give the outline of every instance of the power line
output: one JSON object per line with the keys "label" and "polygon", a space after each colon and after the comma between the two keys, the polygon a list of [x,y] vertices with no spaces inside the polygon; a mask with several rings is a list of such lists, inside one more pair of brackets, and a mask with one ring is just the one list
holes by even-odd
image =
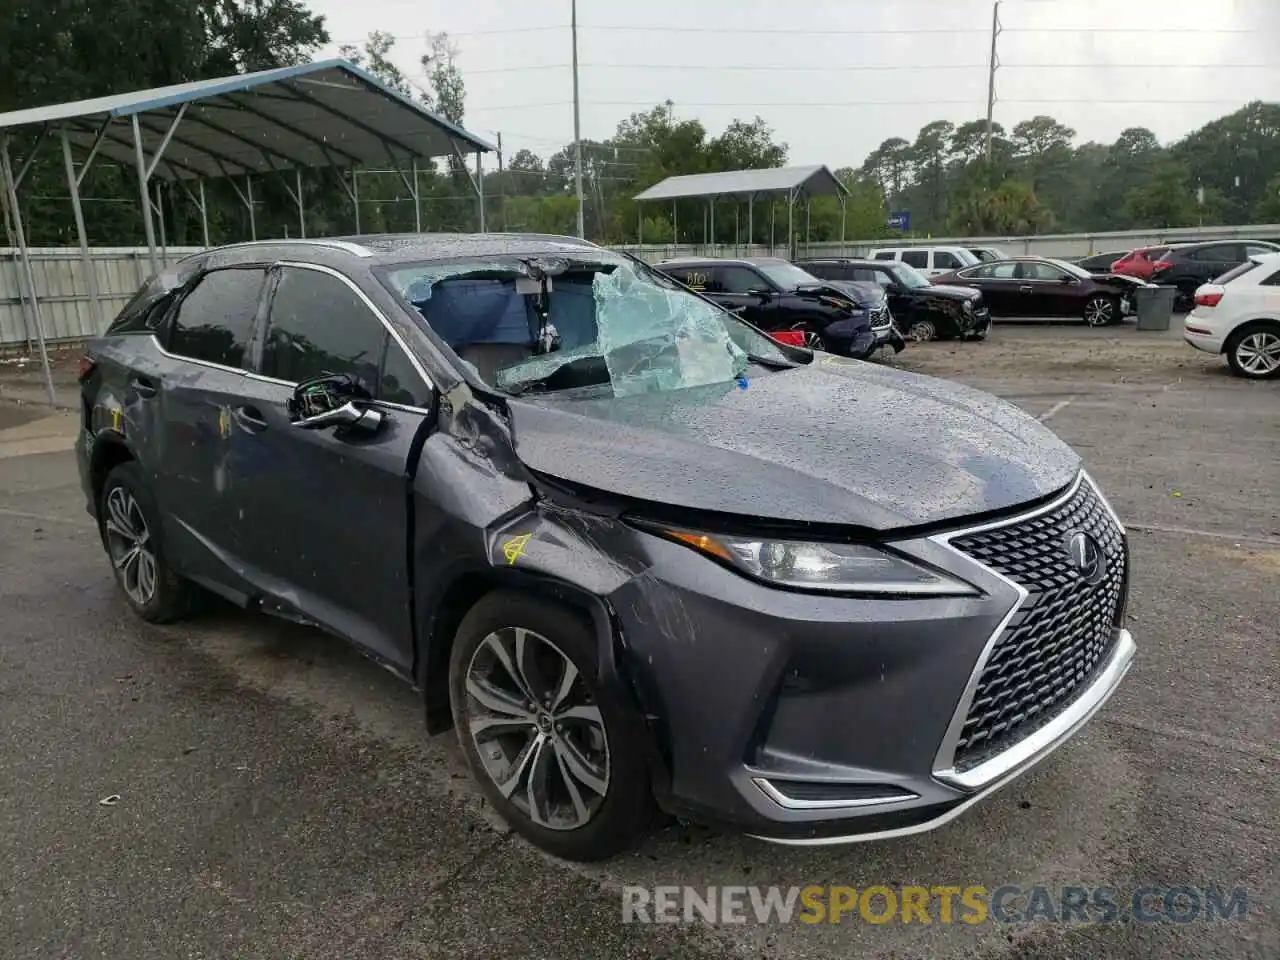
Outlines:
{"label": "power line", "polygon": [[[761,110],[776,108],[815,108],[889,106],[920,106],[920,100],[879,100],[765,102],[757,101],[735,102],[682,101],[673,101],[676,107],[732,108]],[[1090,104],[1100,106],[1193,105],[1244,104],[1246,98],[1231,98],[1201,99],[1127,99],[1067,98],[1043,99],[1032,98],[1000,99],[1001,104],[1069,105]],[[568,106],[572,101],[552,101],[548,102],[499,105],[471,108],[476,112]],[[657,105],[651,100],[631,101],[583,101],[584,105],[602,107],[651,107]],[[929,99],[927,105],[970,106],[977,102],[976,98],[948,100]]]}
{"label": "power line", "polygon": [[[580,63],[580,69],[621,69],[754,72],[764,71],[829,72],[895,71],[986,70],[988,63],[934,64],[930,65],[914,64],[808,65],[728,65],[629,63]],[[1107,69],[1265,69],[1280,70],[1280,63],[1268,64],[1224,64],[1179,62],[1175,63],[1126,63],[1110,64],[1086,63],[1000,63],[1001,69]],[[554,69],[571,69],[571,64],[540,64],[525,66],[513,66],[466,71],[466,75],[521,72],[526,71]],[[418,72],[408,76],[427,77],[427,73]]]}
{"label": "power line", "polygon": [[[949,35],[977,34],[990,35],[987,28],[905,28],[859,29],[825,28],[821,29],[791,28],[713,27],[638,25],[580,25],[579,29],[602,31],[629,32],[711,33],[722,34],[804,35],[819,36]],[[1004,28],[1006,33],[1063,34],[1068,33],[1111,34],[1141,33],[1146,34],[1186,34],[1190,36],[1209,34],[1253,34],[1258,30],[1245,28],[1197,27],[1192,28],[1152,27],[1131,28],[1115,27],[1087,27],[1071,28],[1051,27],[1020,27]]]}

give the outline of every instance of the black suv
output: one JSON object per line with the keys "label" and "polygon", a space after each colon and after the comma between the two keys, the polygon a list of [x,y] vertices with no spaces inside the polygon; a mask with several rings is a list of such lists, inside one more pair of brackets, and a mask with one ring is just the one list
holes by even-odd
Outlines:
{"label": "black suv", "polygon": [[76,449],[82,484],[124,598],[144,620],[174,621],[210,591],[242,606],[317,626],[342,637],[421,691],[429,732],[453,731],[486,800],[529,840],[560,857],[596,859],[621,850],[642,834],[653,808],[804,845],[913,834],[948,822],[1068,740],[1116,689],[1136,650],[1123,621],[1129,569],[1126,533],[1073,452],[1047,428],[1009,403],[955,383],[782,344],[634,258],[568,237],[476,235],[263,242],[206,250],[150,281],[89,350],[81,367],[82,428]]}
{"label": "black suv", "polygon": [[813,275],[829,281],[847,281],[878,284],[885,292],[894,321],[907,339],[921,342],[938,338],[985,339],[990,329],[990,315],[981,292],[967,287],[935,285],[910,265],[900,262],[828,258],[797,261],[797,265]]}
{"label": "black suv", "polygon": [[1210,282],[1246,262],[1251,256],[1280,252],[1280,246],[1263,240],[1227,240],[1176,245],[1167,250],[1154,265],[1149,282],[1164,286],[1176,286],[1178,291],[1175,307],[1182,313],[1193,308],[1196,290],[1202,285]]}
{"label": "black suv", "polygon": [[747,259],[685,259],[666,261],[657,265],[658,270],[717,303],[740,314],[747,321],[767,332],[802,330],[806,347],[865,360],[881,346],[891,346],[898,353],[905,343],[895,327],[883,293],[873,284],[824,281],[780,257]]}

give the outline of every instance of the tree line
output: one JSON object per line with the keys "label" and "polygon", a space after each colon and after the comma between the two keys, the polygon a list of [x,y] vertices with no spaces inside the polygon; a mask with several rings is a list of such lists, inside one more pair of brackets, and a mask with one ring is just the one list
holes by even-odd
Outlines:
{"label": "tree line", "polygon": [[[986,121],[928,123],[912,139],[892,138],[883,142],[858,166],[836,166],[835,173],[849,189],[844,228],[847,239],[888,237],[887,212],[910,210],[914,235],[1003,235],[1280,221],[1280,105],[1251,102],[1166,146],[1146,127],[1125,129],[1114,143],[1078,142],[1076,132],[1049,116],[1034,116],[1007,129],[994,123],[988,157]],[[17,0],[0,13],[0,112],[307,62],[331,39],[323,21],[300,0]],[[637,205],[633,195],[667,176],[786,165],[790,151],[762,118],[738,119],[714,135],[698,119],[681,119],[670,101],[622,119],[608,139],[583,141],[584,220],[589,238],[602,242],[702,242],[710,233],[706,201]],[[501,172],[484,177],[489,228],[572,234],[576,229],[573,144],[545,156],[524,148],[504,156]],[[465,124],[465,82],[447,34],[425,34],[419,56],[426,84],[415,84],[392,60],[395,38],[375,31],[361,45],[342,47],[342,55],[456,124]],[[143,235],[133,170],[99,160],[82,186],[90,242],[99,245],[135,245]],[[23,207],[33,245],[72,245],[76,238],[59,152],[46,147],[24,186]],[[454,157],[424,167],[420,186],[424,224],[435,230],[475,230],[476,200],[469,174]],[[365,171],[360,174],[361,226],[367,232],[412,230],[413,202],[397,174]],[[745,203],[717,201],[714,239],[720,243],[783,243],[788,223],[782,201],[757,201],[748,238]],[[349,234],[356,225],[351,203],[334,170],[304,171],[309,234]],[[284,185],[259,177],[255,218],[260,236],[284,236],[296,229],[296,209]],[[229,184],[209,184],[210,238],[216,243],[249,236],[248,214]],[[798,239],[837,240],[842,212],[834,198],[818,198],[794,212]],[[199,213],[174,189],[163,194],[164,236],[174,246],[199,243]]]}

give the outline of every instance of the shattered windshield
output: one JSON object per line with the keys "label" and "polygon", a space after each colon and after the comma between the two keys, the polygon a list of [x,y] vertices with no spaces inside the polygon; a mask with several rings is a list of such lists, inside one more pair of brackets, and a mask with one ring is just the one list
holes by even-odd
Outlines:
{"label": "shattered windshield", "polygon": [[565,258],[503,258],[494,262],[428,263],[389,270],[384,279],[483,382],[506,393],[590,391],[621,396],[731,382],[743,378],[752,362],[776,369],[796,364],[777,344],[720,307],[689,292],[644,265],[601,251],[598,262]]}

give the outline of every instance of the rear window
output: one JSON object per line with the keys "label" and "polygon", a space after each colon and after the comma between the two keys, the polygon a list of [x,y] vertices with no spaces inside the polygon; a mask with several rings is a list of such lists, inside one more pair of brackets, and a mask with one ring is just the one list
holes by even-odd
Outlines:
{"label": "rear window", "polygon": [[173,293],[159,289],[149,282],[138,291],[107,329],[107,334],[136,333],[152,333],[159,327],[173,301]]}
{"label": "rear window", "polygon": [[1226,284],[1250,272],[1259,266],[1255,261],[1249,260],[1235,267],[1217,278],[1215,282],[1221,284]]}

